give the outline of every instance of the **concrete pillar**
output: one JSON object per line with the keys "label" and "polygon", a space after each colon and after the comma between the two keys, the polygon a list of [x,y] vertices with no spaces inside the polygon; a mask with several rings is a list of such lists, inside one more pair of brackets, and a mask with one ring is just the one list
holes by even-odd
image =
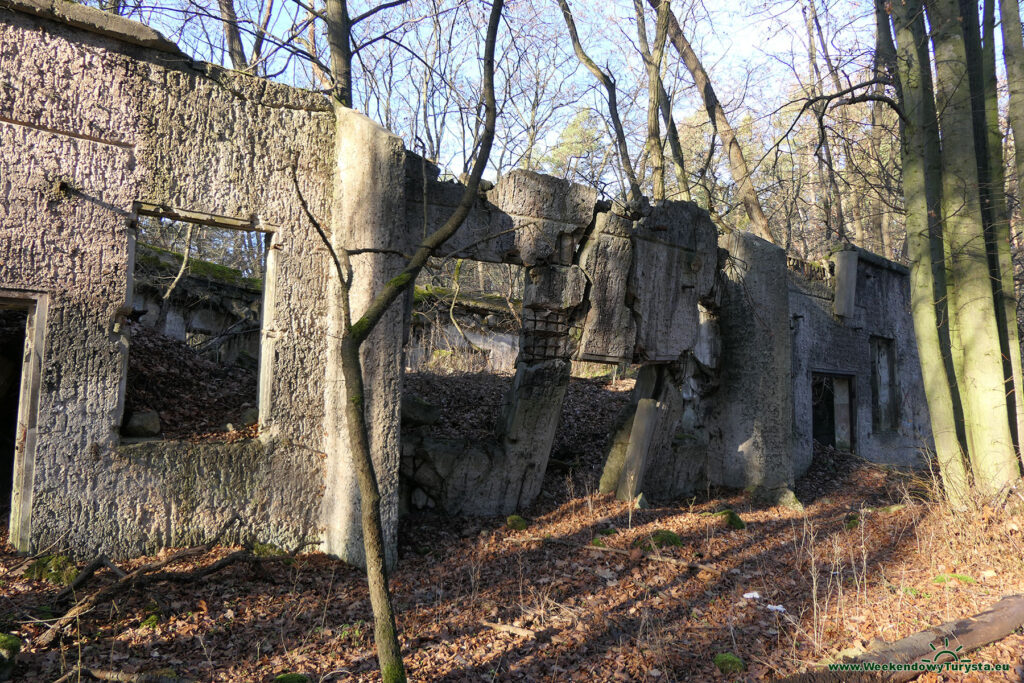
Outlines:
{"label": "concrete pillar", "polygon": [[716,406],[716,429],[721,435],[721,450],[710,458],[708,476],[713,484],[742,488],[753,485],[773,490],[791,486],[793,481],[793,464],[791,438],[793,409],[787,268],[784,250],[747,232],[736,231],[723,237],[721,242],[731,255],[724,271],[723,295],[719,316],[722,348],[720,388],[713,396]]}
{"label": "concrete pillar", "polygon": [[855,314],[858,252],[854,250],[836,252],[833,257],[835,268],[834,314],[838,316],[851,317]]}
{"label": "concrete pillar", "polygon": [[850,392],[850,377],[834,377],[832,381],[833,385],[833,402],[834,414],[835,446],[837,450],[851,451],[852,443],[852,422]]}
{"label": "concrete pillar", "polygon": [[[376,249],[407,252],[405,216],[405,152],[402,140],[361,114],[348,109],[336,109],[336,169],[330,238],[335,249]],[[340,341],[343,328],[340,289],[334,263],[324,248],[329,306],[325,423],[326,479],[322,509],[323,551],[360,567],[364,563],[358,486],[350,452],[346,421],[344,417],[345,385],[340,366]],[[400,452],[400,401],[402,374],[403,309],[401,300],[395,302],[362,347],[365,410],[371,449],[381,494],[381,514],[389,566],[397,559],[398,488]],[[357,319],[388,280],[396,275],[404,265],[404,258],[392,254],[375,253],[352,256],[352,287],[350,303],[353,319]]]}
{"label": "concrete pillar", "polygon": [[643,488],[643,478],[649,451],[656,433],[661,411],[659,402],[653,399],[647,398],[639,400],[633,421],[629,444],[627,449],[615,496],[620,500],[628,501],[635,499]]}

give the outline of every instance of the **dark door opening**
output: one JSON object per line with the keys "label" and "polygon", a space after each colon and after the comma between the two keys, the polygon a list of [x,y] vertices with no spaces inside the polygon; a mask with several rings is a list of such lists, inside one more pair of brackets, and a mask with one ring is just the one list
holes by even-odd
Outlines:
{"label": "dark door opening", "polygon": [[811,383],[812,399],[812,431],[813,439],[820,444],[844,451],[852,451],[853,443],[853,385],[852,378],[847,376],[812,373]]}
{"label": "dark door opening", "polygon": [[24,310],[0,309],[0,515],[5,519],[9,517],[11,502],[19,405],[20,401],[28,312]]}

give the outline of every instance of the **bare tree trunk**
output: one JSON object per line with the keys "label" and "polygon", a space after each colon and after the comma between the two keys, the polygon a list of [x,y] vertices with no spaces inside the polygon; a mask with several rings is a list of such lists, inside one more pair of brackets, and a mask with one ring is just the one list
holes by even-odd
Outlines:
{"label": "bare tree trunk", "polygon": [[[457,231],[468,215],[475,201],[481,178],[492,148],[497,111],[494,93],[494,51],[504,0],[495,0],[491,9],[487,30],[483,66],[485,123],[475,161],[459,204],[443,226],[426,237],[400,274],[388,282],[382,291],[376,294],[359,320],[351,322],[350,283],[345,272],[349,257],[347,251],[335,252],[325,235],[321,234],[335,259],[341,299],[343,326],[341,345],[341,368],[345,383],[345,423],[359,486],[363,540],[371,606],[374,617],[375,644],[383,680],[388,683],[406,680],[390,593],[380,509],[380,490],[370,450],[365,411],[363,369],[359,350],[394,302],[411,287],[428,258]],[[344,0],[328,0],[328,30],[332,52],[335,86],[332,94],[336,111],[347,110],[351,95],[350,22]],[[335,48],[344,45],[344,54],[335,56]]]}
{"label": "bare tree trunk", "polygon": [[952,351],[963,366],[957,382],[961,388],[970,459],[976,487],[985,496],[999,495],[1019,479],[1019,469],[1009,424],[1002,358],[979,190],[978,168],[974,137],[968,59],[959,11],[955,0],[928,0],[927,5],[935,62],[936,89],[942,145],[942,214],[944,233],[949,251],[949,291],[952,316],[956,318],[959,341]]}
{"label": "bare tree trunk", "polygon": [[658,10],[655,43],[652,50],[647,38],[647,31],[642,0],[634,0],[637,21],[640,50],[646,66],[648,81],[647,141],[646,145],[652,166],[652,196],[654,200],[663,200],[665,196],[665,164],[659,124],[659,105],[664,88],[661,81],[661,68],[666,40],[668,13],[670,9],[669,0],[663,0]]}
{"label": "bare tree trunk", "polygon": [[[1007,201],[1002,129],[1000,128],[995,56],[995,0],[985,0],[983,48],[987,133],[994,219],[993,243],[997,252],[1000,271],[1000,296],[1002,300],[1006,330],[1006,353],[1010,359],[1015,432],[1018,455],[1022,449],[1021,441],[1024,436],[1024,371],[1022,365],[1019,329],[1017,319],[1017,302],[1011,244],[1010,216]],[[1020,84],[1014,85],[1014,78],[1024,78],[1024,50],[1022,46],[1021,25],[1017,0],[1003,0],[1000,7],[1013,3],[1016,21],[1016,45],[1007,45],[1014,37],[1005,35],[1013,18],[1002,16],[1005,63],[1010,94],[1009,115],[1014,140],[1018,173],[1022,162],[1018,139],[1024,135],[1024,112],[1024,88]],[[1008,52],[1016,52],[1016,63],[1006,56]]]}
{"label": "bare tree trunk", "polygon": [[327,40],[330,50],[330,59],[331,75],[333,80],[332,93],[333,98],[342,106],[348,108],[352,108],[352,62],[351,39],[351,21],[348,10],[347,0],[326,0],[326,10]]}
{"label": "bare tree trunk", "polygon": [[[891,6],[897,35],[899,89],[903,108],[907,119],[902,136],[903,179],[906,207],[907,246],[911,267],[911,299],[915,333],[936,453],[947,496],[956,506],[962,504],[968,492],[970,483],[958,434],[952,372],[943,359],[949,352],[948,334],[941,334],[941,321],[946,318],[946,288],[941,229],[938,218],[941,207],[941,166],[938,131],[924,21],[919,0],[910,0]],[[888,31],[887,19],[877,25],[879,31]],[[887,40],[883,34],[879,42]]]}
{"label": "bare tree trunk", "polygon": [[[683,33],[674,13],[668,12],[668,35],[690,73],[703,100],[709,117],[721,137],[727,153],[734,182],[737,186],[737,192],[750,220],[753,232],[762,238],[777,244],[781,241],[772,233],[752,182],[751,175],[739,143],[713,88],[709,76]],[[648,0],[651,7],[657,10],[661,0]]]}
{"label": "bare tree trunk", "polygon": [[1009,95],[1008,119],[1013,133],[1015,165],[1019,194],[1024,186],[1024,38],[1022,38],[1022,27],[1019,0],[999,0],[1000,14],[1003,42],[1003,56],[1006,70]]}
{"label": "bare tree trunk", "polygon": [[234,69],[239,70],[245,70],[248,66],[248,62],[241,39],[238,21],[234,6],[234,0],[218,0],[221,17],[229,58]]}
{"label": "bare tree trunk", "polygon": [[630,188],[628,201],[637,201],[643,196],[629,154],[624,130],[618,112],[616,87],[613,79],[607,74],[587,55],[580,42],[572,13],[567,0],[558,0],[574,51],[580,62],[590,71],[606,90],[608,99],[609,113],[613,127],[623,172],[626,174]]}

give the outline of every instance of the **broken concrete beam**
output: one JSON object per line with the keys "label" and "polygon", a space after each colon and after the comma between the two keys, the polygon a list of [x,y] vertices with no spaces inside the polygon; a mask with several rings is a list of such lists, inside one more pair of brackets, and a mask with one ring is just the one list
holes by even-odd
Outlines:
{"label": "broken concrete beam", "polygon": [[634,264],[630,272],[629,288],[633,296],[632,310],[637,321],[635,358],[641,362],[673,362],[695,345],[698,322],[697,303],[711,293],[717,266],[717,238],[715,230],[706,214],[693,204],[684,202],[663,202],[653,208],[650,214],[637,222],[633,236]]}
{"label": "broken concrete beam", "polygon": [[523,300],[523,308],[569,311],[583,302],[587,281],[585,274],[579,266],[535,266],[527,269]]}
{"label": "broken concrete beam", "polygon": [[724,272],[722,304],[719,313],[722,348],[720,385],[714,399],[716,407],[709,429],[721,435],[718,452],[710,457],[708,475],[712,484],[738,488],[757,485],[773,488],[792,485],[792,398],[791,349],[786,257],[783,249],[744,231],[736,231],[723,237],[723,244],[731,255]]}
{"label": "broken concrete beam", "polygon": [[628,276],[633,260],[633,245],[629,237],[632,231],[632,222],[611,212],[598,214],[593,235],[584,246],[579,263],[590,284],[587,312],[577,354],[576,360],[612,363],[632,361],[636,329],[632,310],[628,306],[630,299]]}
{"label": "broken concrete beam", "polygon": [[486,194],[487,200],[503,212],[513,216],[543,219],[585,227],[591,223],[598,195],[595,189],[543,174],[522,170],[514,170],[501,178],[494,188]]}
{"label": "broken concrete beam", "polygon": [[657,429],[661,411],[660,403],[653,399],[646,398],[639,401],[633,421],[629,444],[625,454],[623,465],[616,490],[617,499],[625,501],[634,500],[643,489],[643,478],[649,452]]}
{"label": "broken concrete beam", "polygon": [[[545,264],[571,265],[576,248],[593,217],[597,194],[595,190],[542,174],[518,170],[503,176],[496,186],[477,201],[459,232],[439,249],[438,255],[459,257],[488,262],[534,265]],[[463,184],[449,181],[441,182],[428,178],[424,194],[423,173],[416,170],[414,164],[407,164],[405,185],[407,193],[406,215],[408,248],[415,246],[422,237],[441,226],[461,199]]]}
{"label": "broken concrete beam", "polygon": [[535,363],[519,363],[512,389],[508,395],[499,428],[499,436],[503,443],[507,466],[495,499],[496,506],[502,514],[508,514],[531,504],[540,490],[561,412],[561,408],[569,378],[571,363],[567,360],[548,360]]}
{"label": "broken concrete beam", "polygon": [[696,342],[693,351],[693,358],[710,372],[718,369],[721,357],[721,340],[717,315],[699,305],[699,325]]}
{"label": "broken concrete beam", "polygon": [[636,411],[636,403],[628,406],[619,417],[618,426],[614,429],[612,438],[599,483],[599,492],[603,494],[613,493],[617,490],[630,440],[633,422]]}

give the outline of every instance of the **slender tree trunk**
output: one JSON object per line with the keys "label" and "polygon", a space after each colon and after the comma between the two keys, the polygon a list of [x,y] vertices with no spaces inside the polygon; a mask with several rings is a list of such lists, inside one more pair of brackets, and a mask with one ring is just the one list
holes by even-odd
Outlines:
{"label": "slender tree trunk", "polygon": [[[737,193],[744,206],[752,227],[752,232],[763,238],[776,244],[781,242],[772,232],[759,200],[753,184],[750,171],[734,131],[716,94],[705,69],[683,33],[674,13],[668,12],[668,37],[676,48],[692,77],[705,105],[708,115],[723,143],[729,160],[731,173],[737,188]],[[661,0],[648,0],[651,7],[657,10]]]}
{"label": "slender tree trunk", "polygon": [[[410,288],[429,257],[456,232],[465,220],[475,202],[481,178],[492,148],[497,110],[494,93],[494,51],[504,0],[494,0],[489,17],[484,53],[483,70],[485,123],[476,158],[459,204],[443,226],[423,239],[419,248],[399,275],[389,281],[373,298],[360,318],[356,322],[351,321],[350,286],[345,266],[348,262],[348,254],[343,248],[339,255],[321,230],[321,235],[332,254],[338,277],[344,331],[341,340],[341,367],[345,385],[345,422],[360,493],[361,521],[371,607],[374,617],[375,644],[383,680],[387,683],[397,683],[406,679],[390,593],[380,509],[380,490],[370,450],[365,411],[363,371],[360,348],[394,302]],[[332,94],[335,111],[347,110],[351,95],[350,23],[344,0],[328,0],[328,32],[332,53],[331,61],[335,85]],[[346,53],[339,57],[335,52],[343,44]]]}
{"label": "slender tree trunk", "polygon": [[244,70],[249,66],[241,39],[237,16],[235,10],[233,0],[218,0],[218,1],[228,54],[233,68],[237,70]]}
{"label": "slender tree trunk", "polygon": [[647,139],[646,148],[652,167],[652,199],[662,201],[665,197],[665,163],[659,124],[659,105],[663,88],[661,81],[661,69],[666,39],[668,13],[670,9],[669,0],[662,0],[657,14],[656,35],[653,49],[649,44],[642,0],[633,0],[637,18],[638,36],[641,53],[645,63],[648,81]]}
{"label": "slender tree trunk", "polygon": [[333,98],[342,106],[348,108],[352,108],[352,61],[351,38],[351,23],[346,0],[326,0],[326,33],[330,54],[331,75],[333,80],[332,91]]}
{"label": "slender tree trunk", "polygon": [[1006,399],[1002,357],[979,189],[967,55],[959,10],[954,0],[928,0],[927,4],[935,62],[936,89],[942,145],[942,214],[944,233],[949,251],[949,288],[952,317],[956,318],[959,340],[953,350],[963,367],[957,381],[961,387],[970,459],[976,487],[984,495],[993,496],[1001,493],[1019,478],[1019,470],[1008,419]]}
{"label": "slender tree trunk", "polygon": [[1000,14],[1003,42],[1003,56],[1006,70],[1009,95],[1008,119],[1013,133],[1015,165],[1017,178],[1018,194],[1022,194],[1020,188],[1024,186],[1024,38],[1022,38],[1022,27],[1019,0],[999,0]]}
{"label": "slender tree trunk", "polygon": [[[899,87],[903,109],[908,121],[903,127],[902,142],[903,180],[906,208],[907,248],[911,266],[911,299],[915,333],[936,453],[947,497],[957,506],[963,503],[969,489],[969,479],[958,434],[951,370],[943,360],[949,353],[948,332],[944,342],[940,327],[945,317],[946,290],[940,227],[938,219],[941,195],[941,168],[938,131],[924,23],[919,0],[892,5],[897,37]],[[880,42],[890,42],[887,20],[878,23]]]}
{"label": "slender tree trunk", "polygon": [[673,118],[671,100],[664,87],[663,80],[659,77],[659,102],[662,118],[666,126],[667,138],[672,156],[680,196],[686,201],[692,201],[688,178],[685,166],[685,160],[678,134],[678,130]]}
{"label": "slender tree trunk", "polygon": [[[1001,295],[1005,314],[1007,337],[1007,350],[1011,363],[1012,381],[1018,454],[1022,451],[1021,441],[1024,436],[1024,370],[1022,366],[1020,337],[1017,316],[1017,301],[1012,254],[1010,217],[1006,195],[1005,161],[1003,153],[1003,135],[999,123],[999,111],[996,75],[995,38],[995,0],[985,0],[983,45],[985,74],[986,118],[988,130],[989,162],[993,192],[994,230],[994,241],[998,254],[1001,279]],[[1014,17],[1001,16],[1004,46],[1003,50],[1010,96],[1009,115],[1015,146],[1015,162],[1018,174],[1018,195],[1023,151],[1020,146],[1024,141],[1024,89],[1024,48],[1022,45],[1021,22],[1017,0],[1001,0],[1000,12],[1010,9]],[[1016,34],[1008,37],[1007,33],[1016,30]]]}

